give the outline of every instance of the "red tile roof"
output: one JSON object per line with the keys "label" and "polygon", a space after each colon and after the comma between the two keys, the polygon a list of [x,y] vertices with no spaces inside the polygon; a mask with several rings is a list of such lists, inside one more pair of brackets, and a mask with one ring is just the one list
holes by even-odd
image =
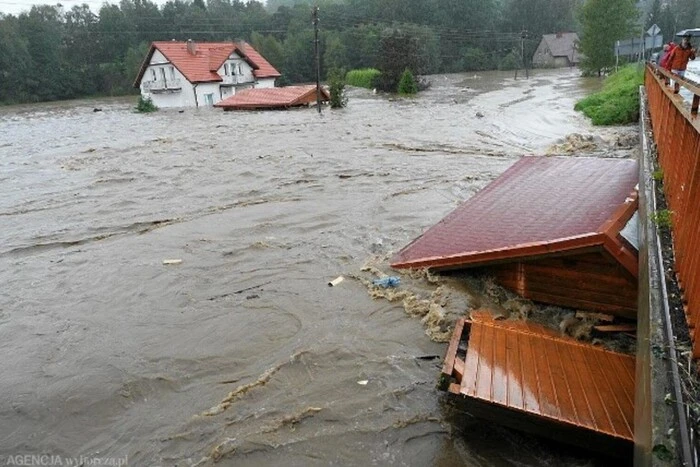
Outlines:
{"label": "red tile roof", "polygon": [[[637,199],[629,200],[637,183],[637,162],[632,160],[553,157],[523,157],[498,178],[398,253],[392,260],[392,266],[397,268],[420,267],[455,267],[466,265],[482,264],[494,260],[510,259],[600,245],[614,249],[610,243],[634,212]],[[617,251],[614,255],[631,272],[636,275],[636,262]]]}
{"label": "red tile roof", "polygon": [[[236,94],[216,104],[215,107],[220,107],[226,109],[251,109],[274,108],[282,108],[298,106],[308,104],[316,101],[316,85],[306,85],[304,86],[292,86],[276,88],[264,88],[248,89],[237,92]],[[330,99],[328,92],[322,88],[322,100],[326,101]]]}
{"label": "red tile roof", "polygon": [[152,42],[152,44],[135,82],[135,86],[138,86],[155,50],[159,50],[185,77],[189,81],[193,83],[204,82],[215,82],[222,81],[222,77],[217,72],[227,58],[234,52],[243,57],[253,68],[253,73],[256,78],[272,78],[281,76],[279,72],[250,45],[245,42],[238,43],[230,42],[195,43],[195,55],[188,52],[187,42],[165,41]]}
{"label": "red tile roof", "polygon": [[254,75],[258,78],[268,78],[281,76],[282,75],[249,44],[245,42],[242,42],[242,51],[252,62],[256,64],[258,68],[254,71]]}

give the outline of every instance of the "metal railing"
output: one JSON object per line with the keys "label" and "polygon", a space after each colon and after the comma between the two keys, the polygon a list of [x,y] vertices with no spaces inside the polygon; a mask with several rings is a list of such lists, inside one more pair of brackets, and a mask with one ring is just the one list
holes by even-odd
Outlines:
{"label": "metal railing", "polygon": [[178,79],[174,79],[170,80],[161,80],[142,82],[144,90],[153,91],[179,90],[181,89],[181,81]]}
{"label": "metal railing", "polygon": [[[700,104],[700,86],[657,67],[647,66],[644,84],[648,95],[650,117],[657,149],[659,166],[663,172],[663,184],[672,224],[676,274],[683,295],[682,299],[693,345],[693,358],[700,358],[700,120],[697,115]],[[688,101],[675,91],[675,87],[691,92],[692,98]]]}

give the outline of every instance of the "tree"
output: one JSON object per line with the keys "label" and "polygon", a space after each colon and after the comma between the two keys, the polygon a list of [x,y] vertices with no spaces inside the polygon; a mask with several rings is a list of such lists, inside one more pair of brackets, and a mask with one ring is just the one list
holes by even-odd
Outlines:
{"label": "tree", "polygon": [[604,70],[612,68],[615,62],[614,47],[616,41],[633,36],[638,14],[634,0],[586,0],[581,10],[581,21],[583,29],[580,45],[580,49],[584,57],[580,66],[586,71],[596,73],[600,76]]}
{"label": "tree", "polygon": [[396,27],[386,28],[382,33],[379,46],[378,69],[382,72],[379,82],[379,89],[390,92],[395,92],[402,75],[407,68],[416,74],[425,74],[437,70],[439,65],[439,56],[437,40],[434,34],[429,28],[412,25],[402,25]]}
{"label": "tree", "polygon": [[346,106],[347,102],[347,98],[345,94],[345,70],[335,68],[330,70],[328,74],[329,89],[330,95],[330,104],[331,108],[342,108]]}
{"label": "tree", "polygon": [[397,92],[401,95],[413,95],[418,92],[417,85],[414,77],[411,71],[407,68],[403,72],[399,81]]}

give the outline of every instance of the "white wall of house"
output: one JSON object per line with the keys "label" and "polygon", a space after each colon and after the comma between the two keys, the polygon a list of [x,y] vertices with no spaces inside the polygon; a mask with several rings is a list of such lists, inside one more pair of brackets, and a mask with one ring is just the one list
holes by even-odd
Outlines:
{"label": "white wall of house", "polygon": [[193,85],[186,79],[182,73],[178,70],[157,50],[155,50],[152,57],[149,65],[146,69],[140,84],[141,95],[145,98],[150,98],[156,106],[161,108],[184,107],[195,106],[195,100],[193,90]]}
{"label": "white wall of house", "polygon": [[217,71],[219,75],[223,77],[224,83],[231,84],[254,83],[255,80],[252,67],[247,62],[234,52],[228,58]]}
{"label": "white wall of house", "polygon": [[258,88],[271,88],[275,87],[275,78],[261,78],[260,80],[259,78],[255,87]]}
{"label": "white wall of house", "polygon": [[212,83],[200,83],[196,84],[197,103],[199,107],[209,107],[217,103],[221,100],[220,90],[220,86],[219,82],[214,82]]}

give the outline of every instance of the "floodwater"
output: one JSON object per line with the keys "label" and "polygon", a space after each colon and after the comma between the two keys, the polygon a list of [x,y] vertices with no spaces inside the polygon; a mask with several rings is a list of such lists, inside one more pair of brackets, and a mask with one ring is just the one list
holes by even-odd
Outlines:
{"label": "floodwater", "polygon": [[[432,76],[433,87],[415,99],[392,99],[353,89],[345,110],[227,113],[210,109],[133,114],[134,99],[103,99],[0,108],[0,459],[29,454],[98,459],[128,459],[128,465],[274,465],[297,466],[324,465],[587,465],[593,462],[586,454],[551,444],[460,414],[435,389],[445,345],[430,339],[421,320],[407,314],[400,302],[371,298],[364,283],[377,271],[389,272],[387,258],[526,154],[545,154],[562,142],[564,154],[573,152],[565,137],[578,133],[590,152],[606,156],[624,156],[620,135],[636,129],[597,130],[572,110],[575,101],[600,83],[579,78],[576,70],[540,71],[527,81],[498,73]],[[341,274],[346,279],[334,288],[326,284]],[[419,284],[422,279],[405,277],[403,284]]]}

